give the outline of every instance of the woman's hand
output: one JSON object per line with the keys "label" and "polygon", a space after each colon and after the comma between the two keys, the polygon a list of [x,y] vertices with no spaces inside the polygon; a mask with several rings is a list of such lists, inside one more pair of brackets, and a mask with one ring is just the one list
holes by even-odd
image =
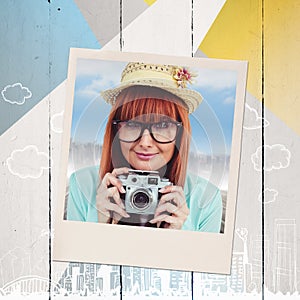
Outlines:
{"label": "woman's hand", "polygon": [[178,186],[167,186],[158,191],[163,195],[160,200],[158,205],[153,219],[148,222],[152,223],[152,224],[156,223],[160,226],[161,222],[165,222],[164,228],[181,229],[183,225],[189,214],[189,210],[187,206],[186,201],[182,187]]}
{"label": "woman's hand", "polygon": [[97,189],[96,198],[96,205],[98,212],[98,223],[109,223],[112,217],[112,223],[116,224],[122,217],[126,218],[131,217],[125,212],[125,207],[121,198],[120,197],[120,193],[125,193],[125,190],[117,176],[128,172],[129,168],[117,168],[112,171],[112,173],[106,173]]}

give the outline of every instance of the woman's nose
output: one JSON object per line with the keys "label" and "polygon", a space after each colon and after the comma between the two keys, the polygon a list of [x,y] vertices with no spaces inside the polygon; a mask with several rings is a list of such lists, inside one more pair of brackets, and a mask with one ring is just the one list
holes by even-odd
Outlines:
{"label": "woman's nose", "polygon": [[145,129],[139,141],[139,145],[146,147],[152,146],[153,144],[153,140],[148,129]]}

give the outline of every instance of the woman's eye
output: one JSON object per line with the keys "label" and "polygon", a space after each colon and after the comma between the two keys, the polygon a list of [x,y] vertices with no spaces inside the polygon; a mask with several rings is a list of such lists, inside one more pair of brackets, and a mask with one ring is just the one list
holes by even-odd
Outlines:
{"label": "woman's eye", "polygon": [[139,124],[135,122],[127,122],[126,125],[126,127],[133,128],[139,127]]}
{"label": "woman's eye", "polygon": [[156,126],[154,127],[159,128],[168,128],[169,126],[169,122],[161,122],[154,125]]}

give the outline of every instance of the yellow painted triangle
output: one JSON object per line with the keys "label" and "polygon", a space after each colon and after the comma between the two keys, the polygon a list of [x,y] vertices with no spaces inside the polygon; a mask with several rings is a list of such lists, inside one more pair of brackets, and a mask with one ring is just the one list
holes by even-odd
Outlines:
{"label": "yellow painted triangle", "polygon": [[280,118],[291,128],[300,134],[300,42],[300,4],[299,0],[265,0],[264,34],[265,70],[265,106]]}
{"label": "yellow painted triangle", "polygon": [[[300,86],[299,82],[300,78],[300,9],[299,0],[264,0],[264,92],[265,106],[297,133],[300,134]],[[262,96],[261,80],[262,74],[262,0],[237,1],[235,0],[227,0],[214,23],[199,47],[199,49],[209,57],[229,59],[249,60],[247,90],[258,99],[261,100]]]}
{"label": "yellow painted triangle", "polygon": [[156,0],[144,0],[145,3],[149,5],[149,6],[153,4]]}
{"label": "yellow painted triangle", "polygon": [[219,58],[245,60],[249,61],[248,70],[248,75],[247,90],[258,99],[261,99],[261,72],[262,54],[261,41],[262,37],[261,33],[262,27],[262,16],[261,1],[259,0],[238,1],[234,0],[227,0],[209,31],[199,47],[201,51],[211,58]]}

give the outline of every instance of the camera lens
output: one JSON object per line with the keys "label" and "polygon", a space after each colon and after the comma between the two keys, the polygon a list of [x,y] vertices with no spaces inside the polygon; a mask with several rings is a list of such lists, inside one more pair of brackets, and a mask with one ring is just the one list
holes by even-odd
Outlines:
{"label": "camera lens", "polygon": [[140,192],[142,191],[135,193],[132,198],[132,205],[137,209],[142,210],[146,209],[149,205],[150,203],[150,199],[148,195],[144,192]]}

